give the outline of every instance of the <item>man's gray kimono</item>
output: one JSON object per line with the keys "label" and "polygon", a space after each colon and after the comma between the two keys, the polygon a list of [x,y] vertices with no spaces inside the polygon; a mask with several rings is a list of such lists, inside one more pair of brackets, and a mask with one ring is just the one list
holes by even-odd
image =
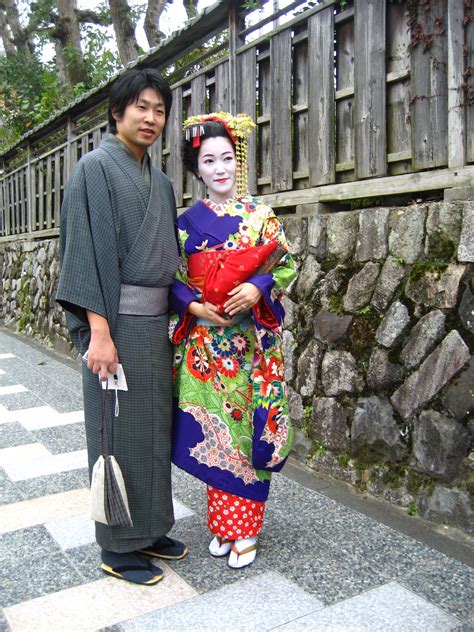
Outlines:
{"label": "man's gray kimono", "polygon": [[[107,318],[113,340],[126,376],[128,392],[118,392],[119,416],[113,418],[113,452],[123,472],[134,527],[130,528],[110,527],[96,522],[96,536],[100,547],[117,552],[128,552],[148,546],[171,529],[174,522],[171,491],[170,452],[172,417],[172,351],[168,339],[168,315],[150,316],[119,314],[121,284],[150,287],[167,287],[173,282],[178,264],[178,254],[175,232],[176,207],[171,183],[165,175],[151,165],[146,153],[141,165],[126,146],[115,137],[107,137],[97,149],[85,155],[78,163],[67,186],[61,214],[61,274],[56,298],[65,310],[71,338],[82,356],[87,349],[91,335],[85,310],[90,310]],[[90,472],[100,453],[101,391],[98,377],[83,364],[84,407]],[[110,396],[110,412],[113,416],[113,402]]]}

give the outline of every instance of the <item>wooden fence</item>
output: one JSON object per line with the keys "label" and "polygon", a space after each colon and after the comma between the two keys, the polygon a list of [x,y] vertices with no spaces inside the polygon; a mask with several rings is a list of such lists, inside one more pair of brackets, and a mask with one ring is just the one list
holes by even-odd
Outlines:
{"label": "wooden fence", "polygon": [[[459,186],[474,182],[474,21],[470,3],[463,0],[431,0],[427,8],[419,2],[382,0],[324,1],[289,18],[289,12],[306,3],[300,1],[250,27],[245,27],[245,14],[236,11],[232,2],[222,2],[138,64],[153,65],[171,75],[174,101],[164,136],[152,149],[152,158],[173,179],[179,208],[203,193],[198,182],[184,174],[179,152],[183,117],[200,112],[226,110],[247,112],[257,121],[257,131],[249,145],[250,190],[277,207],[294,207],[301,203],[329,202]],[[104,109],[107,89],[100,89],[29,136],[3,155],[4,171],[0,186],[1,219],[0,240],[57,233],[64,184],[80,156],[97,146],[106,128]],[[229,36],[203,57],[200,69],[191,73],[193,65],[176,72],[174,63],[194,47],[227,28]],[[286,22],[261,35],[264,25],[286,17]],[[212,52],[218,60],[205,66]]]}

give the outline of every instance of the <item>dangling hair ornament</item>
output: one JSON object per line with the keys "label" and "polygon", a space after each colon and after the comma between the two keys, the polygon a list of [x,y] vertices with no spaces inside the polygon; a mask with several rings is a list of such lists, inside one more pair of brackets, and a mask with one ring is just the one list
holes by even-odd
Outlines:
{"label": "dangling hair ornament", "polygon": [[237,191],[237,197],[244,197],[247,193],[247,139],[250,133],[257,127],[251,117],[243,113],[235,115],[223,111],[216,113],[212,113],[205,115],[198,115],[190,117],[184,122],[183,127],[186,141],[192,141],[192,145],[195,149],[200,146],[200,138],[205,132],[203,124],[209,121],[213,121],[223,124],[227,132],[235,145],[237,169],[236,185]]}

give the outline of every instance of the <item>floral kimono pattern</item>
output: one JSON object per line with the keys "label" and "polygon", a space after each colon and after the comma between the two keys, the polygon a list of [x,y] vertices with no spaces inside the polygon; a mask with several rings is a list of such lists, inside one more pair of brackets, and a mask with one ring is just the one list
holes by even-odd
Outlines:
{"label": "floral kimono pattern", "polygon": [[191,256],[210,249],[224,251],[250,248],[276,240],[287,250],[287,245],[281,224],[271,208],[252,198],[242,198],[229,204],[222,214],[218,214],[203,201],[198,202],[177,220],[181,264],[170,294],[173,313],[170,325],[170,337],[175,346],[174,369],[175,415],[172,460],[178,466],[218,489],[253,500],[264,501],[268,495],[271,472],[282,468],[291,448],[293,433],[289,418],[284,372],[282,330],[284,311],[280,302],[281,290],[289,285],[295,276],[294,264],[290,255],[286,252],[269,273],[252,276],[246,280],[261,289],[262,297],[252,310],[236,317],[232,326],[220,327],[191,315],[186,310],[190,302],[201,298],[202,280],[189,276],[188,260]]}

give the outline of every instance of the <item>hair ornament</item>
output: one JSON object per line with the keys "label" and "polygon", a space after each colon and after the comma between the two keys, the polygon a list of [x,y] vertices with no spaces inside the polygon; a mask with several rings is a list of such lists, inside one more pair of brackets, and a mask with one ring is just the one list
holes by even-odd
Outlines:
{"label": "hair ornament", "polygon": [[243,113],[235,115],[222,111],[216,113],[204,114],[192,116],[185,120],[183,127],[186,141],[192,141],[192,146],[197,149],[200,145],[200,138],[205,133],[204,124],[209,121],[221,123],[225,128],[229,136],[235,144],[237,168],[237,176],[236,180],[238,197],[244,197],[247,193],[247,139],[252,132],[257,127],[251,117]]}

